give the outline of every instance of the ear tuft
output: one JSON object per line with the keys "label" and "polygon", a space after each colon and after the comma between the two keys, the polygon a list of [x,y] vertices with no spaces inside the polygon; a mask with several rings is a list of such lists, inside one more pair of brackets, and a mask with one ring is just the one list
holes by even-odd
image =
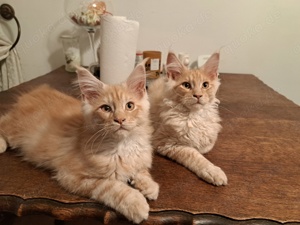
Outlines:
{"label": "ear tuft", "polygon": [[201,68],[202,70],[203,68],[204,73],[211,77],[213,79],[218,77],[218,73],[219,61],[220,56],[219,52],[215,52],[215,53],[210,56],[210,57],[206,62]]}
{"label": "ear tuft", "polygon": [[90,101],[99,97],[103,91],[106,85],[102,82],[99,80],[86,69],[82,67],[77,67],[76,74],[77,72],[79,86],[84,99]]}
{"label": "ear tuft", "polygon": [[167,75],[170,79],[170,77],[174,80],[176,80],[183,72],[185,68],[184,66],[173,52],[169,52],[167,58],[167,66],[166,64]]}
{"label": "ear tuft", "polygon": [[146,58],[139,64],[135,67],[133,71],[128,78],[126,82],[127,85],[129,89],[139,96],[141,98],[145,94],[146,90],[146,77],[145,64],[148,60],[148,58]]}

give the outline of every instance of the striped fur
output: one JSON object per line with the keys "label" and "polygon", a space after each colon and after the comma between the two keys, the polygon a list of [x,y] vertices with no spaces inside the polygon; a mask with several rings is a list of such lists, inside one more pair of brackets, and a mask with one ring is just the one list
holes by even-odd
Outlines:
{"label": "striped fur", "polygon": [[[158,197],[159,187],[157,183],[153,181],[148,171],[152,163],[152,148],[150,144],[152,129],[149,118],[149,104],[145,86],[144,66],[140,64],[123,84],[111,86],[104,84],[95,78],[86,70],[82,68],[78,69],[78,81],[83,95],[82,102],[59,92],[47,86],[42,86],[31,92],[21,96],[12,110],[0,119],[0,151],[4,152],[8,144],[11,148],[18,148],[24,159],[40,167],[51,169],[55,178],[64,188],[73,193],[91,198],[103,203],[115,209],[124,215],[130,220],[137,223],[148,218],[149,206],[146,199],[154,200]],[[112,110],[106,110],[109,106]]]}

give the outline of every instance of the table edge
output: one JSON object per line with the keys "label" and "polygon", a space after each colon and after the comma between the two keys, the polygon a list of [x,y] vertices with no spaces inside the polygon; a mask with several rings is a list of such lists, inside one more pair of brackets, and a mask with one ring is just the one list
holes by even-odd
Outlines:
{"label": "table edge", "polygon": [[[126,221],[125,218],[114,210],[100,203],[94,202],[87,202],[67,203],[45,198],[34,198],[24,199],[18,196],[7,195],[9,196],[2,195],[0,198],[0,213],[9,213],[19,217],[28,215],[41,214],[47,215],[59,220],[72,220],[83,217],[96,218],[101,218],[106,221],[111,220],[118,220]],[[277,225],[281,224],[288,225],[300,225],[300,221],[276,221],[271,219],[259,218],[254,218],[236,219],[227,217],[219,214],[205,213],[193,213],[181,210],[165,209],[160,210],[150,209],[149,218],[141,224],[145,225],[156,224],[158,225],[169,224],[203,224],[207,225],[211,224],[226,225],[230,224],[233,225],[237,224],[242,225],[251,225],[255,224],[260,225]]]}

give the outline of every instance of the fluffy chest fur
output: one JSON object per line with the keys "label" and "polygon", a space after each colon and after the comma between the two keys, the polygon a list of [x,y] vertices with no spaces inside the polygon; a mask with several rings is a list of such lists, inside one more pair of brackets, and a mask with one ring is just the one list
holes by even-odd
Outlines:
{"label": "fluffy chest fur", "polygon": [[93,171],[88,172],[93,174],[98,177],[103,177],[120,180],[125,182],[133,178],[135,175],[137,173],[144,168],[150,168],[152,160],[152,148],[150,144],[150,135],[147,137],[144,135],[142,139],[137,133],[138,132],[133,132],[132,134],[118,142],[117,143],[112,140],[108,142],[101,143],[101,149],[106,150],[96,153],[92,152],[98,150],[90,150],[85,152],[87,159],[88,164],[93,167]]}
{"label": "fluffy chest fur", "polygon": [[206,148],[215,143],[218,134],[221,129],[221,125],[219,123],[221,120],[218,114],[217,103],[212,103],[205,106],[198,110],[190,111],[185,111],[177,105],[177,107],[171,107],[168,104],[161,107],[161,110],[159,115],[159,119],[161,122],[156,132],[155,136],[162,135],[166,137],[170,140],[177,144],[190,146],[195,148],[202,153],[206,153]]}

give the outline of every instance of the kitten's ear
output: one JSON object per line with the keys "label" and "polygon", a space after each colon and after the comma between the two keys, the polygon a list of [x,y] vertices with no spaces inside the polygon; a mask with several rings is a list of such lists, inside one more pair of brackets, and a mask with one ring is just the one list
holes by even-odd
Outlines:
{"label": "kitten's ear", "polygon": [[83,98],[83,100],[87,100],[90,101],[99,97],[103,91],[106,85],[94,76],[86,69],[82,67],[77,67],[76,70],[77,68],[76,72],[78,77],[78,82]]}
{"label": "kitten's ear", "polygon": [[219,60],[220,56],[219,52],[215,52],[215,53],[210,56],[210,57],[202,67],[201,65],[201,69],[203,69],[204,73],[208,75],[210,77],[214,79],[218,77],[218,72]]}
{"label": "kitten's ear", "polygon": [[128,78],[126,82],[127,85],[129,89],[139,96],[141,98],[145,94],[146,90],[146,77],[145,64],[148,60],[150,58],[146,58],[139,64],[135,67],[133,71]]}
{"label": "kitten's ear", "polygon": [[170,77],[174,80],[175,80],[181,75],[185,68],[184,66],[173,52],[169,52],[167,58],[167,66],[166,64],[167,75],[170,79]]}

